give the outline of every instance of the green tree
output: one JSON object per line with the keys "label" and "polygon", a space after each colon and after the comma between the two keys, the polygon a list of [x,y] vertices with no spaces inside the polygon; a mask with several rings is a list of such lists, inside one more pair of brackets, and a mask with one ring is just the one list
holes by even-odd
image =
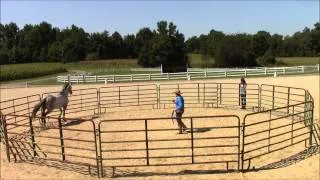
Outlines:
{"label": "green tree", "polygon": [[[179,32],[174,24],[171,21],[169,24],[165,21],[161,21],[157,23],[157,31],[154,32],[151,41],[143,46],[142,47],[139,54],[138,61],[139,64],[145,66],[159,66],[161,63],[167,71],[173,72],[182,71],[186,68],[187,62],[187,57],[186,55],[187,51],[184,40],[184,35]],[[137,37],[137,39],[141,37]]]}
{"label": "green tree", "polygon": [[265,52],[269,49],[271,36],[269,32],[263,31],[259,31],[254,35],[253,36],[253,46],[254,52],[257,57],[263,56]]}
{"label": "green tree", "polygon": [[235,35],[231,35],[225,36],[221,42],[220,46],[217,48],[217,52],[214,57],[215,57],[216,65],[219,67],[243,67],[256,66],[255,55],[253,51],[252,44],[252,39],[251,37],[245,34],[237,34]]}

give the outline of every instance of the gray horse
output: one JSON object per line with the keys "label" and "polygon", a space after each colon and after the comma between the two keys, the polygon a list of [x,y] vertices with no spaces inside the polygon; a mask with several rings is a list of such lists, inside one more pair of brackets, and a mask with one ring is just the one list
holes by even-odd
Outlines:
{"label": "gray horse", "polygon": [[60,119],[62,114],[64,122],[66,122],[64,118],[65,118],[65,110],[67,109],[68,99],[68,94],[72,94],[72,90],[71,83],[65,83],[62,90],[57,96],[49,95],[43,99],[37,104],[35,106],[32,112],[32,118],[35,118],[36,114],[39,110],[41,107],[41,119],[40,123],[42,128],[44,128],[46,123],[46,121],[45,119],[47,115],[55,109],[60,109],[60,113],[59,117]]}

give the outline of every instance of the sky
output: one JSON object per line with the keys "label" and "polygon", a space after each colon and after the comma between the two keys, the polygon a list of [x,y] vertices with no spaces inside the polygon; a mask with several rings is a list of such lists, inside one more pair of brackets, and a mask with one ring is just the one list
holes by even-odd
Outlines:
{"label": "sky", "polygon": [[141,1],[127,0],[113,1],[109,0],[89,1],[84,0],[80,1],[72,0],[67,1],[59,0],[54,1],[48,0],[29,1],[25,0],[20,1],[16,0],[1,0],[1,23],[6,24],[10,22],[15,22],[21,29],[26,24],[38,24],[43,21],[50,23],[55,27],[64,28],[69,27],[73,24],[82,28],[87,32],[102,32],[106,30],[112,33],[117,30],[121,35],[131,34],[135,34],[143,27],[148,27],[152,29],[156,29],[156,23],[161,20],[171,21],[176,25],[178,30],[184,34],[186,38],[202,34],[206,34],[212,29],[222,31],[225,33],[255,33],[260,30],[266,30],[272,34],[277,33],[283,35],[291,35],[297,31],[301,31],[306,27],[313,28],[315,23],[319,21],[319,0],[308,0],[292,1],[284,0],[280,1],[272,0],[264,1],[260,0],[234,1],[217,1],[219,0],[195,1],[190,0],[184,1],[155,1],[147,0]]}

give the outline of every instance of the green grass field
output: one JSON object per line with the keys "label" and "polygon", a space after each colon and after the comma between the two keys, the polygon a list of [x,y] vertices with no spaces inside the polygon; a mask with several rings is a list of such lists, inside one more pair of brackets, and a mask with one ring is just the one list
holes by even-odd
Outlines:
{"label": "green grass field", "polygon": [[189,52],[188,57],[189,65],[193,68],[206,68],[206,67],[210,68],[215,66],[215,62],[213,58],[209,57],[202,57],[200,54],[190,53]]}
{"label": "green grass field", "polygon": [[58,63],[29,63],[27,64],[18,64],[2,65],[0,66],[1,70],[0,75],[0,81],[6,81],[20,79],[33,78],[46,75],[55,74],[65,72],[67,72],[67,70],[62,64]]}
{"label": "green grass field", "polygon": [[278,65],[296,66],[305,65],[311,65],[320,64],[320,57],[277,57],[276,60]]}

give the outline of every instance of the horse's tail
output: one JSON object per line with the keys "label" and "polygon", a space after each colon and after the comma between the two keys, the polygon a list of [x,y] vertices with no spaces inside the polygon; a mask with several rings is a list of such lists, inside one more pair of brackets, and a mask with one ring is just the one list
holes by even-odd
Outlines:
{"label": "horse's tail", "polygon": [[42,99],[38,104],[36,104],[32,112],[32,117],[33,119],[36,115],[36,114],[39,110],[44,104],[46,102],[46,98]]}

